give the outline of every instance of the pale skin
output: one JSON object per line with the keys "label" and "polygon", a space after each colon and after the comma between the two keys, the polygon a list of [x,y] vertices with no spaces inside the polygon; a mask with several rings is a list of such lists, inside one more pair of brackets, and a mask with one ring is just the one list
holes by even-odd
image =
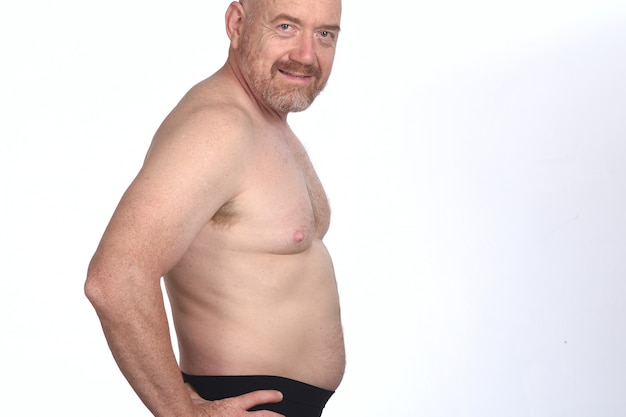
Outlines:
{"label": "pale skin", "polygon": [[[110,347],[118,365],[137,394],[155,416],[275,417],[280,415],[270,411],[245,411],[256,405],[281,401],[280,391],[261,391],[213,402],[204,400],[182,382],[181,371],[197,375],[273,375],[291,378],[329,390],[335,390],[343,377],[345,358],[336,281],[331,259],[322,240],[329,227],[330,211],[326,195],[304,149],[287,122],[288,110],[278,109],[252,85],[251,72],[269,79],[274,92],[314,90],[324,84],[332,69],[341,12],[340,0],[246,0],[230,4],[226,16],[226,27],[231,43],[227,65],[192,89],[171,112],[156,133],[143,166],[121,200],[90,263],[85,291],[97,312]],[[160,282],[164,277],[179,345],[180,363],[174,357]],[[297,66],[283,66],[284,61],[320,70],[314,77]],[[250,62],[245,61],[245,41],[251,49]],[[272,74],[271,68],[276,62],[278,70]]]}

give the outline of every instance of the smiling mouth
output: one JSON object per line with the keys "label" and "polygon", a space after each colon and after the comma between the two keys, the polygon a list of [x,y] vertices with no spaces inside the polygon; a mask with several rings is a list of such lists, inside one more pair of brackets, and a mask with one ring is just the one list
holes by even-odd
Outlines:
{"label": "smiling mouth", "polygon": [[294,74],[283,70],[279,70],[280,73],[287,76],[297,78],[304,79],[311,78],[311,75],[306,75]]}

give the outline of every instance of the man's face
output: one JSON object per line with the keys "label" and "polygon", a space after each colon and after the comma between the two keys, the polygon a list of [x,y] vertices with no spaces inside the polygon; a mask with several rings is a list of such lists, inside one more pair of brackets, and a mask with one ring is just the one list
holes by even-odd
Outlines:
{"label": "man's face", "polygon": [[308,108],[325,86],[331,72],[339,30],[341,11],[341,0],[249,0],[257,4],[247,4],[248,18],[246,22],[239,51],[242,67],[255,93],[273,109],[282,113],[297,112]]}

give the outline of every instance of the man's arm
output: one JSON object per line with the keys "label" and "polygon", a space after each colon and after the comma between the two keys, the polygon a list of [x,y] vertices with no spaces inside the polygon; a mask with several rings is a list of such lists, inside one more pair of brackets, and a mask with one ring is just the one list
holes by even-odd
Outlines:
{"label": "man's arm", "polygon": [[[97,312],[110,348],[119,367],[140,398],[155,416],[208,416],[215,417],[248,415],[243,411],[259,402],[279,402],[281,394],[266,392],[237,398],[227,405],[222,402],[210,403],[192,399],[183,381],[173,352],[159,279],[178,262],[201,229],[221,206],[237,194],[241,186],[242,171],[248,157],[247,134],[241,120],[232,120],[232,114],[222,110],[196,112],[188,118],[174,112],[158,132],[143,167],[123,197],[110,222],[89,267],[85,291]],[[266,412],[259,416],[273,416],[277,414]]]}

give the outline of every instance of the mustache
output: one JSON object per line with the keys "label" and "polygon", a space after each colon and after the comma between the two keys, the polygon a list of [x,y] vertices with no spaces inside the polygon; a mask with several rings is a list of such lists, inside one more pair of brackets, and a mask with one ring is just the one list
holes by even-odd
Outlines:
{"label": "mustache", "polygon": [[280,70],[284,72],[302,74],[300,75],[311,76],[317,78],[321,78],[321,71],[318,66],[310,65],[306,65],[293,61],[287,61],[280,63],[274,63],[271,70],[272,75],[273,75]]}

